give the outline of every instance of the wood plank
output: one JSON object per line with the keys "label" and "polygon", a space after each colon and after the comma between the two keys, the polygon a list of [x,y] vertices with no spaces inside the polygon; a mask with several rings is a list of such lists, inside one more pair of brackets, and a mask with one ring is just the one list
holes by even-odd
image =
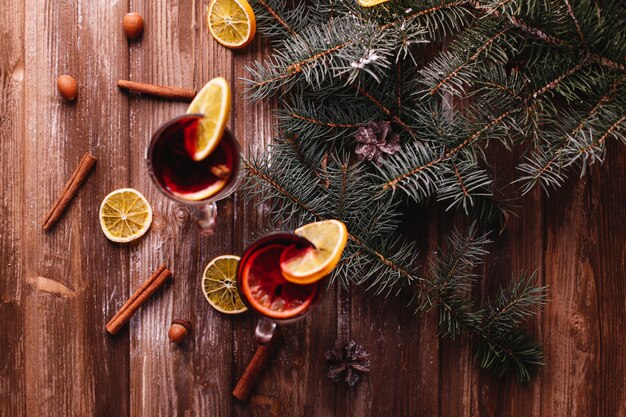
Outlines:
{"label": "wood plank", "polygon": [[0,343],[3,348],[3,353],[0,357],[0,415],[24,415],[26,408],[26,401],[24,347],[24,293],[22,283],[23,270],[22,255],[24,249],[22,235],[22,214],[24,190],[22,181],[23,165],[21,157],[23,153],[23,128],[25,121],[23,96],[24,88],[24,3],[20,1],[3,5],[4,10],[0,15],[0,26],[3,32],[0,42],[0,129],[0,180],[3,184],[3,197],[0,201],[0,259],[3,266],[3,277],[0,281]]}
{"label": "wood plank", "polygon": [[[483,301],[497,294],[501,287],[507,288],[509,283],[536,272],[537,285],[542,285],[544,281],[544,222],[543,209],[546,198],[541,187],[536,187],[531,192],[515,201],[507,226],[501,235],[493,234],[490,237],[493,242],[486,247],[490,253],[486,260],[483,275],[476,292],[480,294],[478,299]],[[472,374],[470,396],[471,406],[469,415],[478,416],[522,415],[539,415],[541,404],[542,377],[545,370],[540,370],[537,379],[530,387],[518,384],[514,373],[503,379],[496,377],[485,370],[480,370],[473,358],[474,345],[470,345],[471,355],[465,372]],[[491,159],[492,169],[497,175],[498,185],[505,187],[517,180],[519,173],[515,168],[521,157],[521,151],[511,152],[504,149],[495,148]],[[542,340],[541,329],[542,312],[537,317],[530,320],[525,326],[529,332]],[[508,192],[519,192],[512,186],[508,186]]]}
{"label": "wood plank", "polygon": [[[233,207],[231,201],[219,202],[219,228],[217,236],[200,237],[193,210],[168,199],[155,188],[148,175],[144,155],[152,134],[163,122],[186,111],[186,104],[144,97],[131,97],[130,156],[131,185],[146,194],[154,209],[155,221],[151,231],[131,255],[131,287],[136,287],[161,261],[170,267],[174,276],[173,284],[150,304],[145,306],[131,324],[131,415],[229,415],[232,350],[232,319],[212,310],[201,293],[200,278],[206,264],[216,256],[232,252],[232,232]],[[208,80],[219,75],[229,76],[232,66],[229,52],[209,39],[204,17],[208,2],[164,2],[148,3],[132,1],[129,9],[141,13],[145,20],[144,36],[130,45],[131,80],[168,85],[199,88]],[[177,318],[190,320],[194,328],[186,344],[178,346],[168,342],[167,333],[171,320]]]}
{"label": "wood plank", "polygon": [[[336,314],[336,289],[331,288],[313,312],[303,321],[283,328],[283,343],[279,346],[248,403],[234,402],[235,415],[290,415],[297,416],[320,415],[332,415],[335,407],[335,390],[326,376],[324,353],[335,344]],[[258,59],[262,59],[271,54],[266,40],[258,34],[254,43],[243,50],[234,52],[232,73],[234,109],[233,122],[235,134],[246,154],[264,151],[271,142],[275,128],[271,111],[278,104],[273,99],[249,104],[246,100],[242,78],[250,76],[243,67]],[[267,224],[268,208],[246,200],[241,190],[235,197],[236,207],[234,220],[236,230],[234,244],[236,253],[242,254],[247,244],[263,234]],[[252,339],[256,318],[249,313],[244,322],[235,323],[232,336],[235,341],[234,376],[233,387],[255,351],[257,345]]]}
{"label": "wood plank", "polygon": [[626,188],[624,182],[625,153],[623,148],[613,142],[609,148],[606,164],[602,167],[594,167],[589,176],[573,179],[552,198],[558,202],[546,208],[546,282],[550,285],[552,301],[547,308],[544,321],[547,366],[543,382],[542,416],[598,416],[623,414],[626,402],[624,393],[623,334],[626,304],[624,300],[624,282],[618,278],[623,274],[626,249],[623,193]]}
{"label": "wood plank", "polygon": [[[337,384],[337,415],[392,415],[397,416],[428,415],[439,416],[438,396],[439,392],[439,345],[435,315],[431,313],[419,316],[404,305],[407,300],[386,298],[365,292],[365,287],[353,286],[348,297],[342,300],[340,306],[341,315],[339,319],[347,323],[348,331],[342,342],[352,339],[363,346],[370,354],[371,370],[356,387],[352,389]],[[438,246],[438,221],[432,208],[408,207],[408,215],[402,228],[409,236],[417,239],[416,249],[421,255],[422,262],[426,261],[426,256]]]}
{"label": "wood plank", "polygon": [[617,416],[626,415],[626,345],[624,341],[624,330],[626,326],[626,284],[623,279],[626,268],[626,199],[624,195],[626,188],[626,151],[621,143],[609,142],[607,156],[604,166],[595,166],[591,172],[591,206],[592,222],[591,233],[595,234],[598,243],[590,248],[589,262],[594,272],[594,279],[597,287],[597,296],[599,335],[599,356],[600,372],[594,393],[598,408],[598,414],[602,416]]}
{"label": "wood plank", "polygon": [[[24,313],[27,415],[89,415],[97,412],[121,416],[128,412],[127,343],[124,339],[112,341],[105,338],[104,323],[115,312],[109,298],[126,287],[128,258],[125,248],[109,244],[100,230],[97,216],[100,201],[112,186],[127,176],[126,132],[128,120],[128,107],[115,92],[113,81],[127,73],[127,53],[119,46],[123,39],[119,24],[123,10],[121,3],[106,8],[94,3],[25,1],[25,115],[22,183],[25,191],[25,203],[21,214],[24,238],[23,277],[25,296]],[[50,232],[44,232],[34,219],[39,219],[52,203],[82,155],[87,149],[100,160],[62,218]],[[78,97],[74,103],[66,103],[56,92],[56,77],[65,73],[72,75],[78,81]]]}
{"label": "wood plank", "polygon": [[611,401],[598,396],[597,383],[600,379],[600,348],[604,342],[601,338],[597,303],[604,303],[599,298],[597,276],[592,263],[599,236],[591,232],[597,220],[593,211],[591,178],[587,176],[580,179],[574,178],[554,194],[551,200],[559,203],[545,205],[545,281],[550,287],[551,300],[546,309],[543,322],[547,366],[543,374],[541,414],[545,416],[599,416],[599,401]]}
{"label": "wood plank", "polygon": [[[241,78],[247,76],[243,66],[253,60],[269,55],[269,49],[261,36],[257,35],[252,44],[243,50],[232,53],[233,67],[230,77],[232,81],[233,112],[231,122],[232,129],[245,155],[256,154],[271,142],[273,128],[270,107],[267,102],[257,102],[252,104],[245,102],[245,87]],[[278,415],[285,410],[284,398],[275,392],[274,387],[276,383],[276,370],[282,366],[279,358],[285,346],[284,340],[277,348],[270,359],[265,370],[260,376],[256,386],[252,391],[248,402],[242,403],[230,397],[231,410],[234,416],[257,415]],[[234,195],[235,210],[233,219],[235,231],[233,245],[234,253],[241,255],[249,244],[262,235],[262,230],[267,229],[267,207],[246,199],[242,190],[238,190]],[[257,319],[252,312],[248,312],[233,325],[232,334],[233,343],[232,378],[228,383],[233,388],[244,371],[257,347],[253,337]]]}

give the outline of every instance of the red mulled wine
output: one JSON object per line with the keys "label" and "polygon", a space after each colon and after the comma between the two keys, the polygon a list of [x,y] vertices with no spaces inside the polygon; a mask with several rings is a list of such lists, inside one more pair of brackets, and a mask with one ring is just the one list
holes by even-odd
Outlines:
{"label": "red mulled wine", "polygon": [[236,180],[239,164],[239,147],[229,132],[225,131],[219,145],[204,159],[200,161],[193,160],[185,144],[195,137],[202,115],[186,115],[174,119],[162,126],[155,135],[148,153],[148,158],[153,177],[163,191],[178,199],[188,202],[212,200],[219,199],[220,195],[228,192]]}

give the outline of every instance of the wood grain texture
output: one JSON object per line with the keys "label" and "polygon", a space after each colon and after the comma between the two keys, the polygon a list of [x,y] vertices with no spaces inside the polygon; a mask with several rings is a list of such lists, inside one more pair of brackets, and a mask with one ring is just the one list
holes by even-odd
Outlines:
{"label": "wood grain texture", "polygon": [[22,216],[24,187],[22,182],[24,165],[22,161],[24,133],[24,71],[25,63],[24,40],[24,2],[12,2],[3,6],[3,10],[0,14],[0,25],[2,32],[0,39],[0,118],[0,180],[2,184],[2,199],[0,199],[0,259],[4,265],[3,276],[0,280],[0,343],[3,353],[0,357],[0,416],[25,414],[27,400],[25,374],[26,369],[24,336],[25,298],[23,279],[24,273],[23,255],[24,247],[22,228]]}
{"label": "wood grain texture", "polygon": [[[604,166],[594,166],[583,179],[573,178],[548,198],[537,189],[522,199],[504,234],[494,238],[475,296],[480,301],[521,272],[537,271],[539,281],[549,286],[551,301],[530,328],[544,342],[547,364],[531,387],[500,380],[479,369],[473,361],[471,340],[442,341],[437,338],[436,313],[416,317],[397,300],[390,301],[364,292],[361,288],[330,288],[320,305],[306,320],[284,329],[284,342],[279,346],[247,403],[238,402],[230,394],[256,348],[252,336],[256,320],[250,313],[230,318],[210,308],[200,290],[200,277],[206,264],[217,255],[242,253],[247,244],[264,232],[268,207],[244,200],[241,190],[219,203],[219,234],[209,238],[199,235],[193,209],[168,200],[149,181],[144,154],[152,134],[164,121],[185,111],[188,104],[129,94],[115,87],[119,79],[198,89],[216,75],[231,81],[233,104],[229,128],[246,153],[265,149],[272,139],[272,100],[250,104],[244,101],[244,65],[271,52],[259,35],[245,51],[228,51],[209,38],[205,17],[208,0],[106,2],[23,0],[4,3],[0,21],[0,181],[4,186],[0,207],[0,259],[5,267],[0,289],[0,417],[9,416],[389,416],[546,416],[616,417],[626,415],[626,282],[626,149],[610,142]],[[139,241],[126,245],[110,243],[101,232],[96,215],[101,200],[109,192],[119,187],[135,187],[147,197],[155,211],[152,229]],[[371,353],[371,371],[355,389],[327,380],[324,353],[334,345],[354,339]],[[457,218],[442,213],[441,207],[408,207],[404,229],[416,239],[422,262],[442,244]],[[99,162],[61,220],[46,234],[36,223],[50,206],[82,154],[89,150]],[[173,280],[148,301],[116,336],[109,336],[103,327],[147,276],[163,262],[173,273]],[[127,11],[141,12],[146,24],[141,38],[130,42],[122,33],[121,18]],[[55,77],[66,72],[78,81],[77,101],[67,104],[56,92]],[[192,323],[192,335],[181,345],[170,344],[166,334],[172,319],[186,319]],[[516,179],[511,153],[498,152],[493,164],[504,184]]]}

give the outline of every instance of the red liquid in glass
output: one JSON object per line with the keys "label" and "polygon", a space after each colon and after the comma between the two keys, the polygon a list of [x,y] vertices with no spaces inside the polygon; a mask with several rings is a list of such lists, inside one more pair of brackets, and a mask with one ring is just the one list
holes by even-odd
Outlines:
{"label": "red liquid in glass", "polygon": [[[192,195],[212,187],[216,191],[202,199],[208,199],[223,190],[228,188],[229,183],[235,179],[238,166],[238,150],[233,139],[228,132],[225,132],[218,146],[208,157],[201,161],[194,161],[185,148],[185,141],[196,135],[200,117],[196,116],[188,116],[179,119],[164,127],[154,140],[149,157],[154,175],[158,183],[163,189],[180,198],[185,199],[188,195],[192,200]],[[217,166],[225,167],[230,173],[221,177],[214,174],[211,169]]]}
{"label": "red liquid in glass", "polygon": [[304,250],[311,247],[310,241],[291,233],[276,233],[264,237],[252,244],[243,255],[238,268],[238,285],[244,300],[249,307],[258,313],[274,320],[289,320],[297,318],[307,313],[316,303],[320,297],[322,281],[306,285],[295,284],[288,281],[283,277],[280,266],[280,256],[286,248],[295,246]]}

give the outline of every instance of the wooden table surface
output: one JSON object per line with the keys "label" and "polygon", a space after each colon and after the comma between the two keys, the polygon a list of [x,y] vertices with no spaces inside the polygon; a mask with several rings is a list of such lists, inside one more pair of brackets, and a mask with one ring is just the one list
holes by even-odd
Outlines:
{"label": "wooden table surface", "polygon": [[[0,257],[3,267],[0,290],[0,416],[32,416],[266,416],[626,416],[626,226],[626,153],[623,146],[610,144],[604,167],[595,166],[580,180],[574,178],[548,199],[538,189],[523,200],[503,235],[493,245],[476,296],[488,295],[517,272],[537,270],[540,280],[550,287],[551,302],[531,326],[545,346],[547,364],[531,387],[520,386],[511,379],[500,380],[480,370],[473,361],[469,341],[439,341],[433,312],[417,318],[397,303],[366,295],[361,288],[331,289],[317,310],[305,321],[285,329],[286,338],[247,405],[234,400],[230,393],[254,351],[252,315],[229,317],[212,310],[198,287],[200,275],[207,262],[219,254],[241,254],[245,244],[259,231],[265,212],[238,194],[220,203],[220,228],[217,237],[200,237],[191,211],[164,198],[150,182],[143,157],[150,135],[162,122],[185,111],[186,104],[133,96],[116,89],[118,78],[195,88],[219,74],[232,82],[234,104],[230,127],[246,152],[264,148],[271,137],[271,103],[246,104],[243,98],[244,65],[270,53],[259,36],[247,50],[235,53],[219,46],[209,37],[204,18],[208,0],[161,0],[149,1],[7,0],[2,3],[0,53]],[[132,186],[146,195],[154,208],[154,222],[146,237],[131,245],[112,244],[101,233],[97,217],[100,201],[109,191]],[[324,353],[336,343],[354,339],[371,353],[372,372],[352,391],[325,378]],[[148,302],[116,337],[107,335],[103,326],[161,262],[173,270],[175,281]],[[84,152],[90,150],[98,159],[98,165],[60,222],[48,233],[38,224]],[[419,249],[426,254],[442,241],[453,220],[434,208],[409,211],[407,225],[418,238]],[[141,40],[128,42],[121,29],[121,17],[129,10],[140,12],[147,22]],[[168,324],[175,318],[189,319],[194,325],[193,335],[183,347],[167,342]],[[55,79],[64,72],[75,77],[80,87],[76,102],[67,104],[56,91]],[[496,168],[505,181],[514,179],[513,156],[504,153]]]}

